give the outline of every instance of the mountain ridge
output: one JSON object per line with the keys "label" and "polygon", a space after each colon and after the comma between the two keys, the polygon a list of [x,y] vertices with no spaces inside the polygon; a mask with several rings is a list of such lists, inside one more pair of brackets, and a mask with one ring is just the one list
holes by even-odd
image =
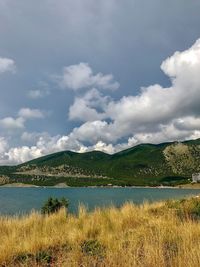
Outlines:
{"label": "mountain ridge", "polygon": [[62,151],[54,153],[14,166],[4,166],[0,167],[0,174],[9,177],[10,182],[26,182],[40,185],[54,185],[59,182],[64,182],[70,186],[105,185],[111,184],[114,185],[148,185],[152,186],[159,185],[174,185],[188,182],[193,173],[200,172],[200,139],[190,140],[180,142],[168,142],[157,144],[141,144],[113,154],[108,154],[101,151],[92,151],[81,153],[70,151]]}

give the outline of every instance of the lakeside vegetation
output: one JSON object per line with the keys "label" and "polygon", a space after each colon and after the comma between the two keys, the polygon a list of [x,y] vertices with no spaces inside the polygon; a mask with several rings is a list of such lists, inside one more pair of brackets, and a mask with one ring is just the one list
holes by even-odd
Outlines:
{"label": "lakeside vegetation", "polygon": [[86,208],[81,205],[77,215],[68,214],[65,209],[61,209],[56,213],[43,215],[39,213],[33,212],[29,215],[22,217],[0,217],[0,266],[66,266],[73,267],[78,266],[119,267],[153,267],[157,266],[162,267],[184,267],[186,266],[195,267],[200,265],[200,202],[199,198],[191,198],[189,199],[169,201],[150,204],[147,203],[139,206],[129,203],[124,204],[121,208],[116,208],[112,207],[101,209],[97,208],[94,212],[87,212]]}

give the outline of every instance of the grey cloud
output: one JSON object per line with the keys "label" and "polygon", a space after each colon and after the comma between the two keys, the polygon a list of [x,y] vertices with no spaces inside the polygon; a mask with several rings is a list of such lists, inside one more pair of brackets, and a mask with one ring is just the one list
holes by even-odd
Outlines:
{"label": "grey cloud", "polygon": [[34,99],[42,98],[49,95],[49,91],[48,90],[34,89],[36,90],[31,90],[28,92],[28,96],[29,98]]}
{"label": "grey cloud", "polygon": [[36,100],[46,97],[50,95],[50,89],[48,83],[43,81],[41,81],[36,85],[38,86],[34,89],[28,91],[27,96],[31,99]]}
{"label": "grey cloud", "polygon": [[176,120],[174,123],[177,129],[182,130],[189,130],[193,131],[197,130],[200,131],[200,116],[198,117],[187,117]]}

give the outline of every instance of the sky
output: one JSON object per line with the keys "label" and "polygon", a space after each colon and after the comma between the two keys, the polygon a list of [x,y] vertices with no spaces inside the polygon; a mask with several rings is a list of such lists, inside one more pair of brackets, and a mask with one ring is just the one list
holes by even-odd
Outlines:
{"label": "sky", "polygon": [[51,153],[64,150],[82,152],[98,150],[111,154],[141,143],[157,143],[200,138],[200,2],[183,0],[121,0],[45,0],[41,1],[25,0],[0,0],[0,165],[17,164]]}

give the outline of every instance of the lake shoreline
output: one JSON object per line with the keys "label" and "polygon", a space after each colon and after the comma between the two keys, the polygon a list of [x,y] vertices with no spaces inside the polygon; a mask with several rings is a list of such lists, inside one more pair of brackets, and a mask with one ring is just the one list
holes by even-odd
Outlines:
{"label": "lake shoreline", "polygon": [[154,186],[156,187],[150,186],[120,186],[116,185],[98,186],[78,186],[80,187],[69,186],[64,183],[60,183],[56,185],[52,186],[41,186],[32,184],[18,183],[8,183],[10,184],[5,184],[0,186],[0,188],[59,188],[57,189],[62,188],[60,189],[67,188],[113,188],[144,188],[163,189],[200,189],[200,184],[183,184],[175,186]]}
{"label": "lake shoreline", "polygon": [[113,206],[119,207],[127,202],[132,202],[138,205],[149,202],[161,201],[167,199],[181,199],[187,197],[200,195],[200,189],[190,189],[168,188],[159,188],[137,187],[118,187],[114,188],[108,187],[70,187],[66,188],[46,187],[2,187],[0,190],[0,215],[7,215],[11,216],[19,213],[22,214],[28,214],[32,210],[40,210],[43,204],[49,197],[60,198],[64,197],[69,200],[69,212],[75,214],[78,212],[80,205],[84,205],[87,209],[91,211],[97,208]]}

